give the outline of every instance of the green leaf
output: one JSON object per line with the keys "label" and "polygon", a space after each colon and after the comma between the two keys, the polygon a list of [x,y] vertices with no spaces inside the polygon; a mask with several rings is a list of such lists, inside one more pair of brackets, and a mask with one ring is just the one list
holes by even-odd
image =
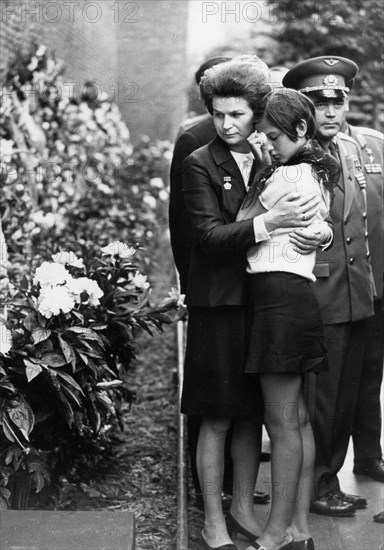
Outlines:
{"label": "green leaf", "polygon": [[32,410],[28,403],[21,398],[18,402],[16,407],[11,408],[7,410],[8,416],[21,432],[27,440],[33,428],[34,424],[34,415]]}
{"label": "green leaf", "polygon": [[8,440],[12,442],[17,444],[24,450],[26,449],[26,445],[23,443],[28,442],[28,438],[24,438],[24,434],[14,425],[12,421],[6,413],[3,413],[1,420],[2,425],[4,434]]}
{"label": "green leaf", "polygon": [[26,329],[32,333],[37,327],[38,325],[36,318],[34,313],[29,313],[25,318],[23,323]]}
{"label": "green leaf", "polygon": [[80,401],[75,393],[68,387],[63,384],[61,384],[61,387],[63,391],[67,396],[71,397],[77,406],[81,408],[82,406]]}
{"label": "green leaf", "polygon": [[57,353],[52,352],[45,355],[40,359],[41,363],[42,363],[50,367],[55,368],[63,366],[67,364],[68,362],[63,356]]}
{"label": "green leaf", "polygon": [[16,389],[12,383],[5,380],[1,381],[0,382],[0,387],[4,389],[12,392],[13,393],[17,392],[16,391]]}
{"label": "green leaf", "polygon": [[119,386],[123,384],[123,381],[121,380],[112,380],[114,381],[110,381],[100,382],[96,384],[97,387],[105,389],[113,388]]}
{"label": "green leaf", "polygon": [[49,380],[52,384],[53,388],[59,393],[60,393],[60,385],[58,381],[57,380],[57,373],[54,371],[49,369],[48,368],[46,372],[47,372]]}
{"label": "green leaf", "polygon": [[59,344],[63,353],[64,356],[67,362],[72,364],[73,368],[75,368],[76,364],[76,354],[74,350],[71,345],[66,342],[61,335],[58,335]]}
{"label": "green leaf", "polygon": [[70,375],[63,371],[58,370],[57,373],[57,375],[65,380],[76,389],[83,395],[84,395],[82,388],[79,385],[74,379],[74,378],[70,376]]}
{"label": "green leaf", "polygon": [[24,359],[24,364],[26,365],[26,369],[25,370],[28,382],[30,382],[41,373],[43,369],[40,365],[33,363],[30,361],[26,359]]}
{"label": "green leaf", "polygon": [[92,330],[88,328],[84,327],[72,327],[67,329],[67,331],[70,331],[80,335],[85,339],[89,340],[96,341],[101,345],[103,346],[103,343],[99,335]]}
{"label": "green leaf", "polygon": [[51,330],[39,327],[39,328],[34,329],[31,335],[34,344],[44,341],[49,338],[51,334]]}
{"label": "green leaf", "polygon": [[32,462],[28,464],[28,470],[33,476],[34,480],[36,484],[36,493],[40,492],[43,488],[46,481],[50,481],[50,476],[48,472],[43,465],[37,462]]}
{"label": "green leaf", "polygon": [[102,323],[104,324],[99,323],[97,324],[92,325],[92,330],[103,330],[107,329],[108,325],[107,323]]}

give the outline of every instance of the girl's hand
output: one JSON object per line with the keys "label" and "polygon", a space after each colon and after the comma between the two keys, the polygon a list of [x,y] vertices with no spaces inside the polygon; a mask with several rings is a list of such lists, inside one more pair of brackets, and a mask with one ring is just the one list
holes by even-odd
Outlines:
{"label": "girl's hand", "polygon": [[257,161],[259,167],[263,169],[272,164],[272,160],[269,153],[268,146],[268,141],[267,136],[263,133],[259,133],[256,131],[250,135],[247,140],[251,148],[252,153]]}

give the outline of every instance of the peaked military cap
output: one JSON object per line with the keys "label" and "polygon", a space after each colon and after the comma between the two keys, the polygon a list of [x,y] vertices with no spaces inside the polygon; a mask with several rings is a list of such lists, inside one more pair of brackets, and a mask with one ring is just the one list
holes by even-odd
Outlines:
{"label": "peaked military cap", "polygon": [[285,75],[282,82],[285,87],[295,89],[303,93],[315,93],[330,98],[338,97],[341,95],[345,96],[349,91],[354,78],[358,72],[358,66],[352,61],[346,58],[337,56],[321,56],[302,61],[290,69]]}

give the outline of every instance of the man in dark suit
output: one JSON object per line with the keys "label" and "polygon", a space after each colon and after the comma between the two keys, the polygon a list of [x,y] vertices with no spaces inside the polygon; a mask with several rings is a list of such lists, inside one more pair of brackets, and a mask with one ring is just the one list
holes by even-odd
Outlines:
{"label": "man in dark suit", "polygon": [[356,509],[366,507],[366,501],[363,497],[345,494],[341,491],[337,475],[343,465],[353,427],[352,423],[358,397],[359,381],[362,370],[368,318],[373,315],[373,279],[369,255],[365,179],[362,171],[359,148],[354,140],[340,132],[345,123],[348,105],[346,81],[350,81],[356,74],[358,69],[356,64],[346,58],[321,56],[298,63],[283,77],[283,85],[301,91],[314,101],[316,112],[317,140],[324,149],[337,157],[341,165],[342,173],[334,194],[334,199],[330,214],[335,224],[334,243],[330,250],[318,251],[315,272],[317,280],[314,286],[324,323],[325,340],[330,372],[308,377],[308,398],[316,445],[316,456],[314,482],[314,498],[310,510],[315,513],[334,516],[353,516]]}
{"label": "man in dark suit", "polygon": [[193,228],[187,212],[182,194],[182,166],[184,161],[192,152],[213,140],[216,136],[216,132],[214,126],[212,116],[207,114],[204,119],[199,121],[186,130],[180,135],[175,144],[171,166],[170,175],[169,225],[172,250],[175,263],[179,275],[180,289],[181,293],[185,293],[187,283],[191,252],[194,238]]}

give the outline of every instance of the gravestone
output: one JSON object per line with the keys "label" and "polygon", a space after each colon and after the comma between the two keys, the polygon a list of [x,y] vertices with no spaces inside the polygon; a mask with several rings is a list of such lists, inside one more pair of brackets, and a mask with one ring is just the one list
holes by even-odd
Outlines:
{"label": "gravestone", "polygon": [[0,511],[0,550],[135,550],[135,520],[132,512],[74,511],[12,511]]}

